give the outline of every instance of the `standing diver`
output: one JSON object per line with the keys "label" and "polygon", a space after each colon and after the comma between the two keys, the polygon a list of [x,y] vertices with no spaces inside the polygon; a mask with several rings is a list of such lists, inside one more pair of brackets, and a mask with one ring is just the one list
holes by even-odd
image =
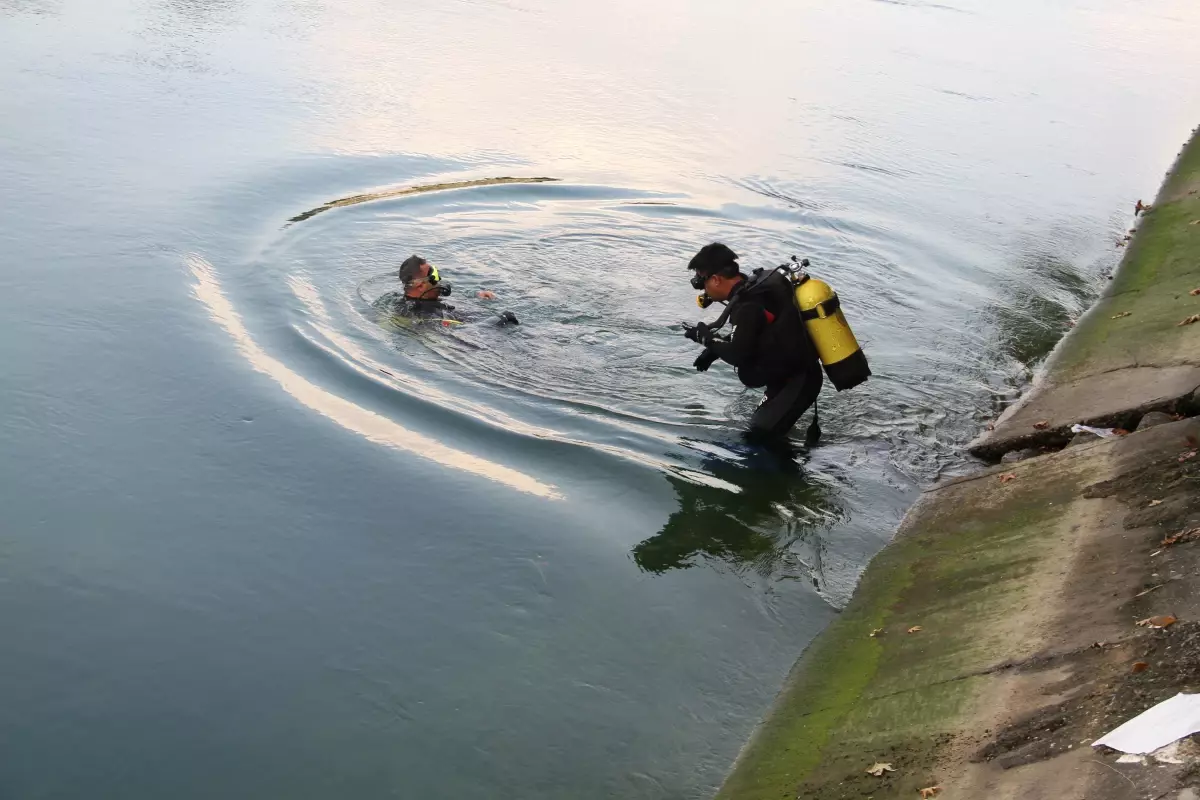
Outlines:
{"label": "standing diver", "polygon": [[[685,326],[685,336],[706,348],[693,366],[705,372],[717,358],[734,366],[742,383],[749,388],[765,388],[763,400],[750,419],[749,434],[756,439],[783,438],[809,407],[814,405],[823,384],[822,361],[838,391],[860,384],[871,374],[868,365],[840,311],[840,303],[828,285],[787,266],[768,272],[759,268],[751,277],[741,272],[735,253],[724,244],[714,243],[702,247],[687,266],[694,274],[690,284],[704,292],[698,300],[703,308],[714,301],[728,304],[717,324]],[[815,444],[821,435],[816,412],[806,435],[807,444]],[[716,331],[728,320],[735,327],[731,339],[717,338]]]}
{"label": "standing diver", "polygon": [[[455,306],[444,302],[442,298],[451,295],[452,288],[449,282],[442,281],[437,268],[420,256],[412,255],[403,262],[398,271],[398,277],[403,287],[403,292],[392,291],[384,294],[375,301],[374,305],[389,312],[395,316],[419,322],[427,321],[449,325],[461,324],[471,320],[455,310]],[[500,324],[520,324],[517,318],[510,310],[497,315]],[[484,300],[494,300],[496,296],[492,291],[477,291],[477,297]]]}

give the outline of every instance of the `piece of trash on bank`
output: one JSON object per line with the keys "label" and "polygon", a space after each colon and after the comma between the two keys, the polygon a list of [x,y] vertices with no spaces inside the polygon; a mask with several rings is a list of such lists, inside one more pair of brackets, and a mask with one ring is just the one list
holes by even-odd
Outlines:
{"label": "piece of trash on bank", "polygon": [[1118,436],[1117,429],[1113,428],[1101,428],[1078,424],[1074,424],[1070,429],[1072,433],[1076,433],[1087,432],[1102,438],[1112,438]]}
{"label": "piece of trash on bank", "polygon": [[876,628],[871,631],[869,635],[872,638],[876,638],[884,632],[884,628]]}
{"label": "piece of trash on bank", "polygon": [[1038,430],[1044,430],[1048,428],[1050,423],[1044,420],[1034,423],[1033,427]]}
{"label": "piece of trash on bank", "polygon": [[1200,731],[1200,695],[1180,693],[1168,700],[1162,702],[1126,722],[1093,743],[1093,747],[1103,745],[1122,752],[1143,755],[1153,753],[1177,741]]}
{"label": "piece of trash on bank", "polygon": [[1002,484],[1006,484],[1016,479],[1016,473],[1006,473],[999,476],[999,479]]}
{"label": "piece of trash on bank", "polygon": [[1178,459],[1180,463],[1190,460],[1196,457],[1199,451],[1193,450],[1188,452],[1181,454]]}
{"label": "piece of trash on bank", "polygon": [[1164,629],[1174,624],[1178,621],[1176,617],[1171,615],[1161,615],[1137,621],[1136,626],[1147,627],[1154,629]]}
{"label": "piece of trash on bank", "polygon": [[922,626],[914,626],[910,627],[906,632],[910,634],[917,633],[923,630]]}
{"label": "piece of trash on bank", "polygon": [[1200,527],[1196,527],[1190,529],[1184,530],[1163,539],[1161,543],[1161,547],[1168,547],[1185,542],[1200,539]]}
{"label": "piece of trash on bank", "polygon": [[921,798],[928,798],[935,797],[943,788],[939,785],[918,789]]}
{"label": "piece of trash on bank", "polygon": [[1194,314],[1184,319],[1176,325],[1179,326],[1183,326],[1190,325],[1195,323],[1200,322],[1200,314]]}
{"label": "piece of trash on bank", "polygon": [[1159,499],[1154,499],[1149,502],[1148,507],[1154,507],[1162,504],[1163,500]]}
{"label": "piece of trash on bank", "polygon": [[1197,288],[1190,291],[1188,295],[1195,296],[1200,296],[1200,288]]}
{"label": "piece of trash on bank", "polygon": [[882,777],[887,772],[894,772],[895,770],[891,763],[887,763],[878,762],[865,770],[866,773],[873,775],[877,777]]}
{"label": "piece of trash on bank", "polygon": [[1114,320],[1119,319],[1126,317],[1131,316],[1132,312],[1126,311],[1116,314],[1110,318]]}

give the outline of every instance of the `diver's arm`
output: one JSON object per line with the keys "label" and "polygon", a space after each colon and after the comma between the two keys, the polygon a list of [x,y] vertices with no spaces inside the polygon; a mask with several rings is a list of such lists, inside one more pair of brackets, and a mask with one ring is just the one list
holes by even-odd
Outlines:
{"label": "diver's arm", "polygon": [[767,323],[763,307],[755,303],[742,301],[731,315],[730,320],[734,326],[734,333],[729,341],[714,339],[709,346],[720,359],[734,366],[738,366],[749,360],[757,351],[759,339]]}

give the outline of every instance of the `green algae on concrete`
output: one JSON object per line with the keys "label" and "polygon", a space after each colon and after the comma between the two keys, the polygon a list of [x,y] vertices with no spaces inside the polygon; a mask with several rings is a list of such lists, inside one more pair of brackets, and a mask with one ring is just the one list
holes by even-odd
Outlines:
{"label": "green algae on concrete", "polygon": [[[949,485],[936,496],[927,496],[910,514],[896,540],[871,563],[849,608],[811,646],[790,678],[773,711],[742,754],[717,798],[746,800],[805,797],[863,797],[882,790],[900,795],[934,783],[932,769],[941,740],[955,731],[973,696],[975,679],[1012,655],[1004,621],[1024,603],[1023,581],[1055,540],[1048,532],[1078,490],[1077,480],[1060,481],[1051,488],[1042,484],[1006,485],[990,474],[985,488],[970,482]],[[898,772],[877,779],[863,771],[875,761],[891,762]]]}

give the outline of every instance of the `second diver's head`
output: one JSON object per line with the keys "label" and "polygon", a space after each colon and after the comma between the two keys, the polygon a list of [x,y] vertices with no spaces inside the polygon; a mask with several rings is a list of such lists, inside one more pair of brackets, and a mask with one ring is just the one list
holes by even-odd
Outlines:
{"label": "second diver's head", "polygon": [[437,284],[441,281],[436,268],[420,256],[412,255],[401,264],[398,273],[398,277],[404,287],[405,297],[409,299],[425,299],[430,300],[439,298],[442,293]]}
{"label": "second diver's head", "polygon": [[728,247],[721,243],[712,243],[701,248],[689,263],[688,269],[694,272],[691,282],[693,288],[704,291],[708,298],[714,301],[727,301],[735,289],[746,277],[741,272],[737,262],[738,256]]}

